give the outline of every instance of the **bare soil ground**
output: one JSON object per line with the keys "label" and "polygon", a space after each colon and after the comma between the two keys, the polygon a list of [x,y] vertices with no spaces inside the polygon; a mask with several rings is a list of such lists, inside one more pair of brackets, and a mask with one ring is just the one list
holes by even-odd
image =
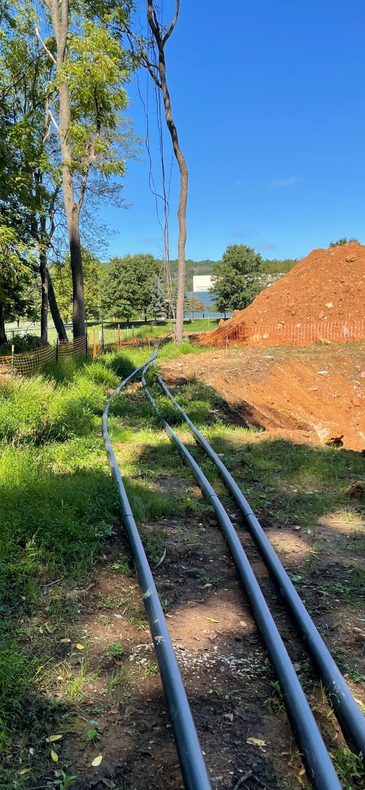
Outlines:
{"label": "bare soil ground", "polygon": [[[362,347],[301,349],[259,349],[231,350],[228,356],[215,350],[199,356],[190,355],[162,366],[169,387],[198,381],[222,396],[212,418],[233,426],[229,438],[213,444],[246,493],[254,497],[256,512],[330,649],[337,658],[357,699],[365,705],[364,515],[357,499],[344,510],[327,498],[325,507],[313,511],[309,508],[324,480],[315,483],[311,477],[299,492],[295,478],[281,478],[280,465],[288,447],[288,465],[301,453],[315,454],[317,445],[341,437],[344,468],[349,469],[345,484],[357,481],[359,452],[365,448],[364,400],[365,364]],[[190,503],[183,512],[139,524],[153,566],[166,550],[166,557],[154,574],[166,615],[214,790],[298,789],[309,786],[271,667],[217,523],[190,475],[169,460],[162,464],[168,441],[162,433],[160,445],[140,443],[137,427],[132,441],[117,444],[121,467],[134,450],[141,475],[155,466],[154,490],[188,496]],[[70,670],[84,681],[75,695],[75,722],[63,739],[63,754],[68,760],[76,789],[173,790],[183,787],[150,637],[135,575],[123,558],[129,553],[121,527],[106,549],[104,558],[82,588],[70,592],[79,610],[68,641],[60,645],[60,659],[69,656]],[[334,755],[345,742],[307,656],[233,504],[216,477],[213,483],[227,506],[269,602],[282,635],[304,686],[328,747]],[[281,490],[274,490],[255,465],[262,443],[261,470],[267,453],[275,470],[276,446]],[[365,784],[350,758],[343,759],[343,788],[363,789]],[[61,671],[48,686],[47,695],[64,700],[67,679]],[[194,448],[190,434],[181,426],[178,434]],[[305,523],[297,516],[300,505],[306,513]],[[238,425],[252,427],[250,432],[232,430]],[[97,768],[91,763],[99,754],[104,758]],[[285,511],[283,501],[292,504]],[[86,732],[96,730],[91,739]]]}
{"label": "bare soil ground", "polygon": [[335,347],[314,346],[305,348],[295,347],[230,349],[226,352],[215,350],[196,357],[189,356],[164,365],[162,369],[168,383],[187,381],[195,377],[221,394],[240,416],[248,427],[262,428],[270,432],[270,436],[278,436],[301,441],[311,441],[322,445],[334,438],[342,437],[340,446],[360,451],[365,448],[365,344],[349,344]]}

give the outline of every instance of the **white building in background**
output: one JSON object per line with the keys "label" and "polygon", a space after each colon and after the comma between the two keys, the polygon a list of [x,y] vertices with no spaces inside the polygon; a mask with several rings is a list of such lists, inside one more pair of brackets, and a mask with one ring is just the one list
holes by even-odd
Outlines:
{"label": "white building in background", "polygon": [[193,275],[193,293],[207,293],[213,284],[211,275]]}

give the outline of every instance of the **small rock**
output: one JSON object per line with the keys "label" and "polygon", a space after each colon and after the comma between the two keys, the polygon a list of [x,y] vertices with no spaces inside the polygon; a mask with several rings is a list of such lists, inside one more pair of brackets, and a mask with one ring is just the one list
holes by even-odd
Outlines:
{"label": "small rock", "polygon": [[353,627],[353,633],[360,634],[361,634],[361,628],[357,627]]}

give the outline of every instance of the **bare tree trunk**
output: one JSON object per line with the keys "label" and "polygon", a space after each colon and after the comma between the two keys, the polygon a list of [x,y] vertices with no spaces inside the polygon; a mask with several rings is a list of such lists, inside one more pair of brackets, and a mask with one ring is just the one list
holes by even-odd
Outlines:
{"label": "bare tree trunk", "polygon": [[[181,343],[183,331],[184,317],[185,282],[185,250],[187,234],[186,216],[188,189],[188,172],[187,165],[180,146],[176,126],[173,119],[170,96],[167,83],[164,47],[176,24],[181,0],[176,0],[176,4],[174,20],[167,32],[163,34],[163,30],[159,24],[154,6],[154,0],[147,0],[147,19],[158,49],[158,70],[160,81],[157,80],[158,87],[162,90],[166,123],[171,137],[174,153],[180,170],[180,190],[179,205],[177,214],[179,231],[178,240],[178,286],[176,312],[176,342]],[[156,83],[156,76],[151,68],[148,68]]]}
{"label": "bare tree trunk", "polygon": [[[47,345],[48,341],[48,289],[47,266],[47,258],[45,250],[42,244],[39,255],[40,274],[42,290],[41,307],[41,341],[43,345]],[[46,220],[44,216],[41,216],[40,221],[40,227],[41,239],[44,239],[46,234]]]}
{"label": "bare tree trunk", "polygon": [[0,345],[7,342],[7,339],[5,327],[4,312],[4,308],[3,303],[0,302]]}
{"label": "bare tree trunk", "polygon": [[[85,335],[85,315],[83,273],[79,225],[79,214],[82,200],[75,202],[73,177],[71,169],[72,159],[72,151],[69,138],[71,115],[70,97],[68,82],[64,80],[58,84],[59,100],[59,125],[58,130],[60,141],[62,165],[62,177],[63,195],[68,228],[73,288],[73,333],[75,338]],[[69,0],[45,0],[51,14],[53,28],[57,46],[56,65],[58,74],[67,60],[67,38],[69,31]]]}
{"label": "bare tree trunk", "polygon": [[69,224],[70,250],[70,258],[72,275],[73,291],[73,332],[74,338],[85,336],[85,316],[83,272],[81,250],[81,246],[79,226],[79,211],[73,210],[71,216],[71,220]]}
{"label": "bare tree trunk", "polygon": [[67,334],[61,317],[59,313],[57,302],[51,278],[48,269],[46,270],[47,278],[49,305],[51,312],[53,321],[60,340],[68,340]]}

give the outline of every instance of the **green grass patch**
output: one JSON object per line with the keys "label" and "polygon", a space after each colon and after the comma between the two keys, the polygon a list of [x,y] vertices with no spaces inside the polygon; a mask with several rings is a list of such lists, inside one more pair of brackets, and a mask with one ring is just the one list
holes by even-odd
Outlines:
{"label": "green grass patch", "polygon": [[[89,673],[84,668],[79,672],[69,669],[62,705],[47,692],[59,661],[66,667],[71,648],[63,637],[78,641],[74,631],[80,604],[68,594],[91,569],[106,540],[110,540],[119,521],[119,505],[101,437],[101,416],[109,395],[119,382],[147,358],[150,350],[145,348],[102,354],[94,362],[67,360],[38,376],[7,381],[0,384],[0,633],[2,648],[0,659],[0,784],[17,790],[35,782],[49,770],[49,755],[44,746],[45,737],[66,724],[78,703]],[[135,474],[135,465],[122,471],[136,518],[142,521],[171,513],[177,501],[164,497],[148,476]],[[115,399],[115,414],[110,421],[113,440],[132,438],[136,423],[132,405],[126,411],[124,427],[117,426],[119,399]],[[29,765],[29,746],[40,752],[31,770],[21,771]],[[163,350],[165,357],[179,355],[179,349],[171,344]],[[148,434],[158,437],[160,433],[152,418]],[[120,561],[125,564],[129,558],[120,549]],[[60,770],[67,769],[60,758]],[[128,393],[124,404],[130,403]],[[145,409],[146,420],[151,417]]]}

